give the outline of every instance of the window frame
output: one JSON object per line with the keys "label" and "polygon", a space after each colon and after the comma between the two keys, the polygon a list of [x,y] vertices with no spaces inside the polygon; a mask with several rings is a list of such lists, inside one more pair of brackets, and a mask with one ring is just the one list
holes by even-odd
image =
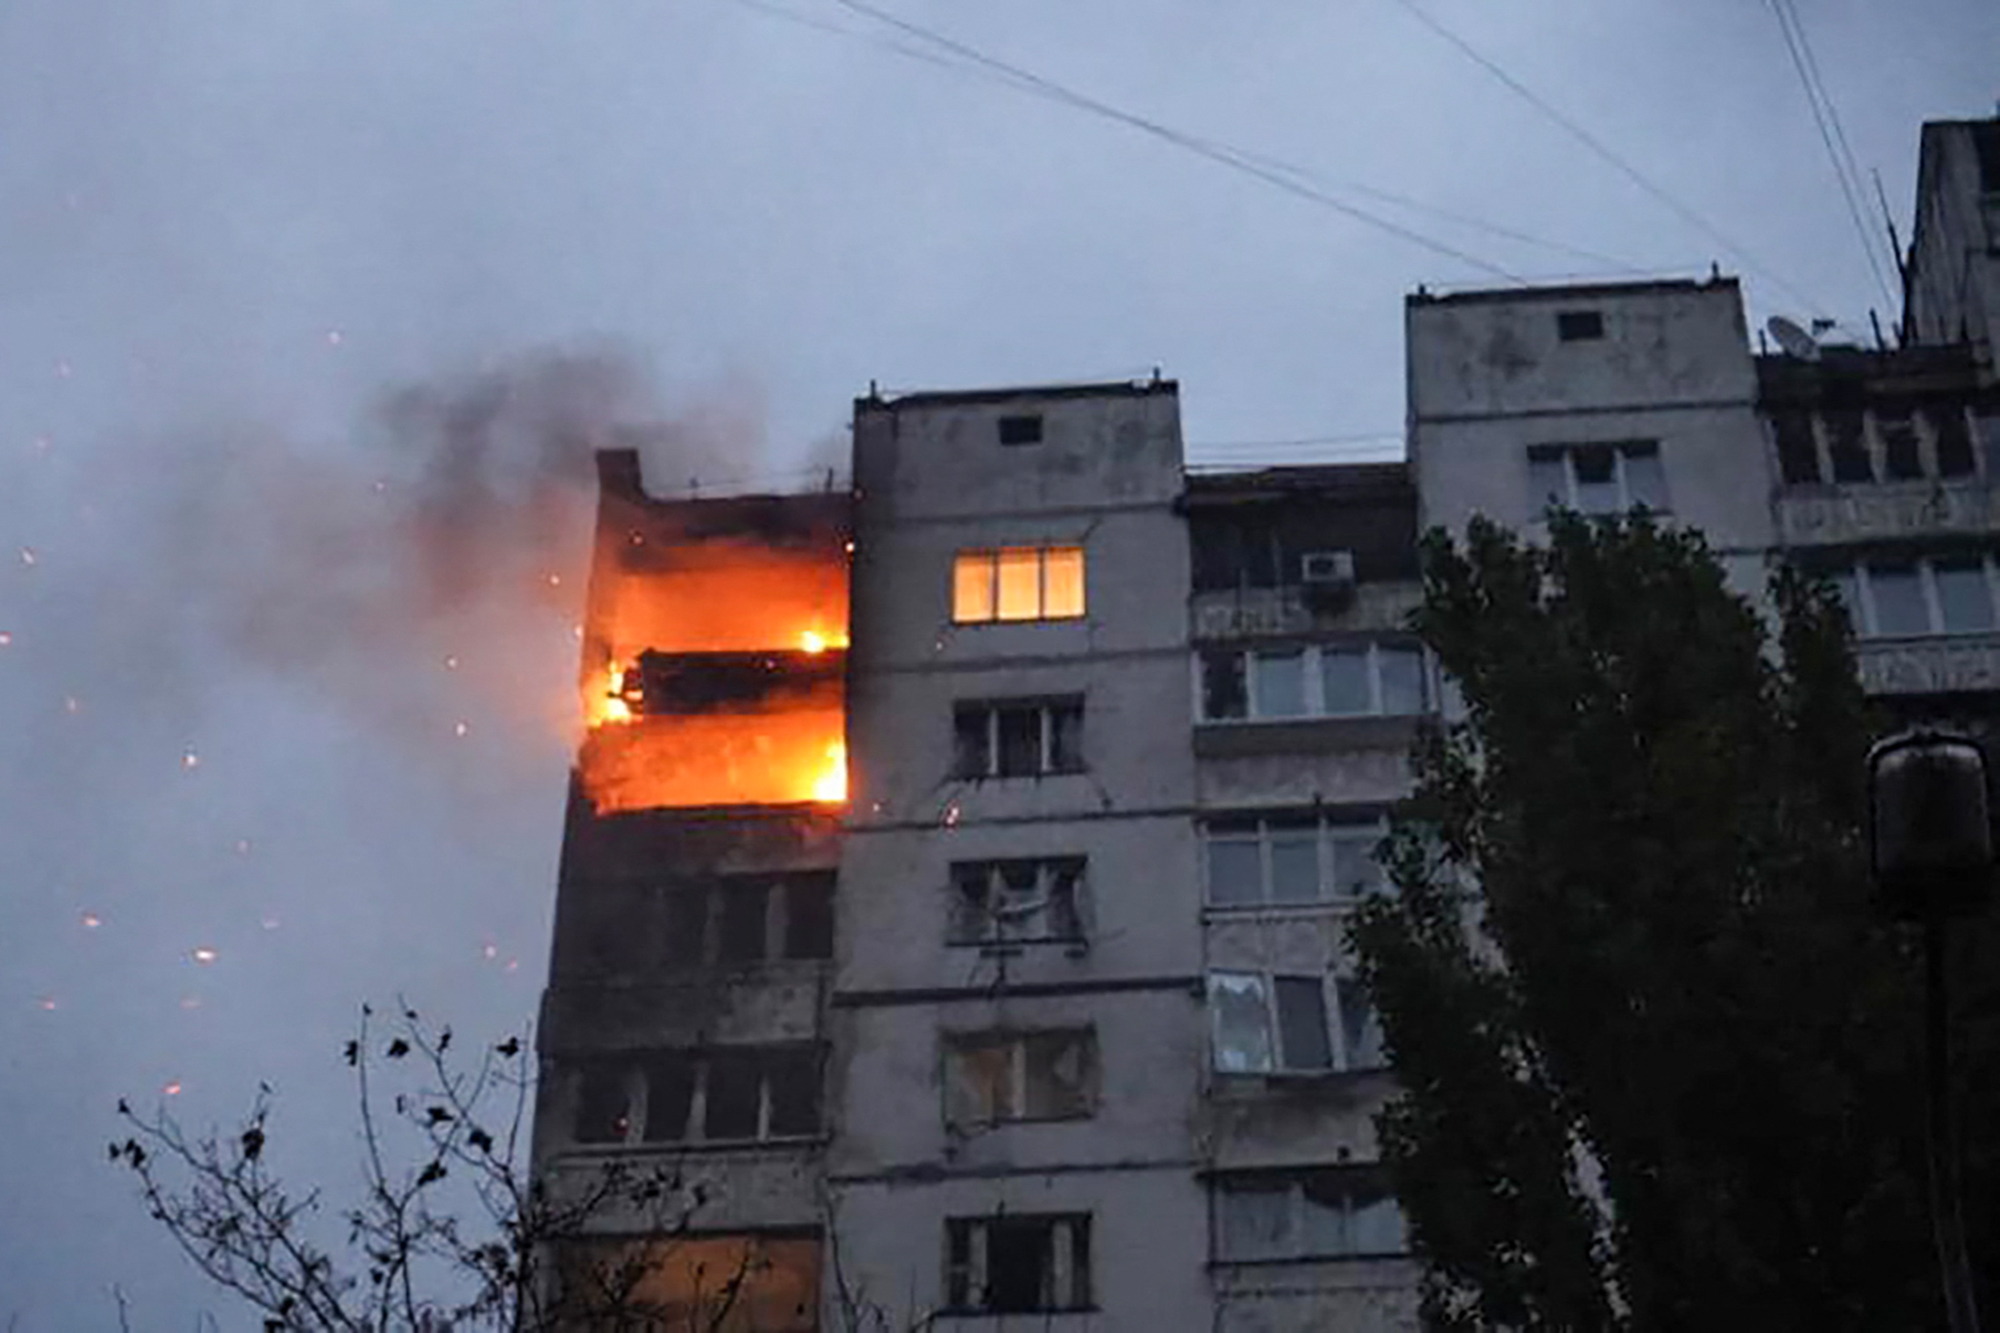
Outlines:
{"label": "window frame", "polygon": [[[1420,642],[1390,637],[1303,643],[1270,643],[1244,646],[1212,645],[1198,648],[1194,656],[1196,721],[1202,725],[1272,725],[1310,721],[1421,717],[1437,712],[1439,692],[1430,654]],[[1303,679],[1303,712],[1264,715],[1258,676],[1259,655],[1274,659],[1299,654]],[[1358,650],[1366,653],[1370,700],[1369,711],[1331,711],[1327,706],[1325,679],[1327,658],[1353,654]],[[1421,699],[1416,712],[1385,712],[1386,695],[1384,657],[1391,653],[1415,656]],[[1243,716],[1209,716],[1208,673],[1212,662],[1234,657],[1242,686]]]}
{"label": "window frame", "polygon": [[[966,699],[953,701],[953,751],[950,775],[958,780],[979,781],[1034,779],[1083,773],[1088,770],[1082,752],[1086,697],[1081,693],[1072,695]],[[1037,766],[1031,773],[1002,772],[1003,743],[1000,718],[1004,712],[1034,709],[1038,715]],[[973,714],[984,714],[983,772],[976,772],[965,760],[958,743],[964,728],[962,719]],[[1058,713],[1075,713],[1075,754],[1073,764],[1057,767],[1059,726]]]}
{"label": "window frame", "polygon": [[[1394,894],[1396,890],[1378,856],[1367,853],[1379,873],[1378,886],[1360,894],[1343,892],[1337,873],[1339,862],[1335,848],[1339,843],[1354,842],[1372,834],[1377,845],[1389,834],[1389,822],[1385,814],[1360,811],[1311,811],[1262,810],[1235,814],[1216,814],[1201,823],[1203,898],[1206,909],[1227,913],[1297,910],[1353,906],[1373,896]],[[1307,900],[1283,899],[1277,896],[1278,881],[1273,872],[1272,828],[1304,817],[1316,820],[1316,896]],[[1218,901],[1209,847],[1216,842],[1242,842],[1251,837],[1257,841],[1259,864],[1259,896],[1253,901]],[[1229,829],[1224,825],[1254,823],[1255,829]]]}
{"label": "window frame", "polygon": [[[946,946],[1006,949],[1030,945],[1077,944],[1085,939],[1083,912],[1088,883],[1088,858],[1079,854],[1054,856],[989,858],[954,861],[948,865],[947,882],[949,909]],[[1037,894],[1042,901],[1036,911],[1046,926],[1039,934],[1008,933],[1001,912],[990,904],[1014,891],[1004,880],[1007,867],[1033,867]],[[986,886],[977,921],[987,928],[977,933],[965,927],[974,920],[965,887],[975,875],[983,877]],[[1060,934],[1053,926],[1066,917],[1069,930]]]}
{"label": "window frame", "polygon": [[[979,1132],[1017,1124],[1053,1123],[1094,1119],[1102,1102],[1096,1028],[1085,1025],[1029,1029],[1007,1028],[944,1031],[940,1035],[942,1122],[949,1129]],[[1062,1045],[1074,1051],[1079,1065],[1076,1107],[1053,1112],[1035,1112],[1030,1107],[1033,1080],[1030,1075],[1031,1049],[1039,1044]],[[960,1083],[954,1064],[971,1056],[998,1050],[1005,1053],[1007,1107],[993,1106],[991,1115],[957,1115]]]}
{"label": "window frame", "polygon": [[[1211,1178],[1211,1259],[1220,1265],[1360,1261],[1400,1258],[1409,1254],[1408,1218],[1379,1167],[1371,1164],[1344,1164],[1285,1170],[1220,1171]],[[1236,1253],[1227,1212],[1230,1197],[1277,1193],[1270,1184],[1284,1186],[1287,1240],[1277,1253]],[[1340,1221],[1347,1244],[1339,1248],[1319,1248],[1312,1239],[1313,1228],[1308,1224],[1307,1194],[1316,1186],[1325,1191],[1330,1184],[1341,1200]],[[1396,1216],[1401,1248],[1389,1250],[1364,1248],[1356,1242],[1356,1220],[1366,1203],[1386,1200]]]}
{"label": "window frame", "polygon": [[[1860,559],[1832,571],[1831,577],[1839,589],[1857,640],[1929,639],[2000,634],[2000,555],[1990,551],[1973,553],[1932,553],[1896,559]],[[1882,620],[1870,571],[1908,564],[1917,570],[1927,628],[1911,633],[1886,633],[1877,628]],[[1937,585],[1938,565],[1955,565],[1976,561],[1982,570],[1987,594],[1988,624],[1982,629],[1957,629],[1946,627],[1943,600]]]}
{"label": "window frame", "polygon": [[[1630,439],[1548,442],[1529,445],[1526,452],[1533,520],[1542,519],[1550,505],[1540,483],[1537,464],[1557,463],[1561,467],[1565,493],[1558,506],[1592,517],[1623,516],[1639,510],[1656,515],[1670,515],[1673,511],[1672,496],[1664,466],[1664,452],[1658,439],[1634,438]],[[1612,484],[1617,490],[1617,503],[1608,509],[1586,508],[1578,502],[1581,486],[1576,469],[1576,456],[1585,450],[1608,450],[1613,460]],[[1659,473],[1660,502],[1655,505],[1634,500],[1629,462],[1635,455],[1655,458]]]}
{"label": "window frame", "polygon": [[[1207,970],[1205,1002],[1209,1012],[1210,1071],[1222,1078],[1281,1078],[1320,1077],[1377,1073],[1391,1068],[1385,1056],[1379,1064],[1360,1064],[1358,1053],[1349,1050],[1347,997],[1358,989],[1356,978],[1331,972],[1317,973],[1279,970],[1216,967]],[[1256,981],[1264,1002],[1263,1049],[1270,1053],[1268,1066],[1235,1068],[1222,1065],[1221,1015],[1215,1002],[1220,978]],[[1278,982],[1310,980],[1318,984],[1321,1002],[1319,1015],[1330,1061],[1325,1066],[1288,1064]],[[1379,1017],[1370,1005],[1361,1023],[1365,1032],[1371,1024],[1376,1035],[1375,1048],[1381,1049]],[[1367,1005],[1364,994],[1358,1000]]]}
{"label": "window frame", "polygon": [[[954,552],[951,570],[950,623],[961,626],[1040,623],[1082,620],[1088,616],[1087,561],[1085,545],[1081,542],[1053,542],[961,548]],[[1036,563],[1036,594],[1034,615],[1003,615],[1001,571],[1009,556],[1017,558],[1031,553]],[[1057,612],[1050,611],[1050,580],[1051,556],[1074,555],[1076,567],[1076,609]],[[967,582],[967,571],[976,572],[982,564],[986,569],[985,615],[973,615],[961,602],[960,592]]]}
{"label": "window frame", "polygon": [[[660,914],[655,920],[658,942],[653,954],[661,971],[676,972],[716,969],[736,970],[792,963],[822,963],[832,961],[837,918],[838,874],[834,869],[717,875],[667,884],[662,888]],[[728,896],[751,891],[763,894],[762,947],[755,958],[727,958],[725,924]],[[808,895],[823,893],[828,900],[829,928],[825,954],[792,953],[795,904]],[[678,948],[674,942],[684,928],[699,925],[698,936],[691,951]]]}
{"label": "window frame", "polygon": [[[1778,483],[1783,488],[1877,485],[1894,486],[1978,482],[1993,477],[1996,460],[1982,444],[1982,417],[1973,403],[1915,398],[1860,406],[1808,407],[1761,413],[1771,458],[1776,459]],[[1805,423],[1811,448],[1812,477],[1797,478],[1787,475],[1787,451],[1780,443],[1779,419]],[[1915,450],[1916,472],[1893,476],[1891,468],[1898,440]],[[1946,451],[1963,449],[1968,469],[1945,471]],[[1850,470],[1855,462],[1865,463],[1867,476],[1839,476],[1838,463]],[[1851,437],[1834,425],[1836,419],[1849,424],[1857,417],[1860,429]],[[1960,423],[1954,433],[1942,425],[1949,413]]]}
{"label": "window frame", "polygon": [[[1047,1315],[1094,1311],[1092,1214],[1087,1212],[1001,1213],[946,1217],[944,1229],[944,1308],[940,1313],[953,1316]],[[991,1300],[990,1230],[997,1226],[1042,1226],[1047,1228],[1043,1264],[1045,1294],[1041,1303],[1031,1308],[1000,1307]]]}

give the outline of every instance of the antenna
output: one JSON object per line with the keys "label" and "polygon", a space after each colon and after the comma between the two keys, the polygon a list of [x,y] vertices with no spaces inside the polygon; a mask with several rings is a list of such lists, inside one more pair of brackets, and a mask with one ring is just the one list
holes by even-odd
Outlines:
{"label": "antenna", "polygon": [[1787,354],[1796,358],[1811,362],[1820,360],[1821,351],[1818,341],[1797,323],[1783,316],[1773,316],[1767,322],[1767,327],[1772,337]]}

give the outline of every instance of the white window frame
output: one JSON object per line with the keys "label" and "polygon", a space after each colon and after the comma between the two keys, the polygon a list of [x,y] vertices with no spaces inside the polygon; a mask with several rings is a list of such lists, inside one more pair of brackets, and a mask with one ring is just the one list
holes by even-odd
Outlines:
{"label": "white window frame", "polygon": [[[1337,878],[1335,844],[1370,839],[1378,843],[1390,831],[1386,815],[1341,815],[1337,812],[1311,812],[1259,811],[1217,816],[1204,823],[1201,829],[1204,900],[1209,909],[1221,912],[1255,912],[1306,909],[1330,904],[1351,905],[1371,896],[1395,893],[1395,887],[1378,858],[1373,858],[1379,872],[1378,887],[1359,895],[1346,892]],[[1276,900],[1272,850],[1273,826],[1302,815],[1317,819],[1317,894],[1312,900],[1300,901]],[[1255,837],[1259,855],[1259,898],[1251,902],[1225,902],[1217,900],[1209,851],[1212,842],[1243,841]],[[1218,825],[1255,820],[1255,831],[1218,829]]]}
{"label": "white window frame", "polygon": [[[1084,619],[1088,611],[1088,562],[1084,545],[1079,542],[1052,542],[961,548],[954,553],[951,570],[950,620],[958,625],[1024,624]],[[1010,617],[1001,615],[1000,589],[1000,569],[1003,556],[1033,553],[1036,560],[1037,586],[1035,615]],[[1049,608],[1049,572],[1050,554],[1074,552],[1078,566],[1078,607],[1074,612],[1050,613]],[[963,616],[957,599],[962,567],[973,562],[983,562],[987,568],[987,602],[992,614],[984,616]]]}
{"label": "white window frame", "polygon": [[[1437,708],[1438,692],[1429,652],[1419,644],[1392,640],[1370,640],[1363,642],[1308,644],[1269,644],[1240,648],[1209,648],[1197,652],[1194,661],[1194,698],[1198,721],[1206,725],[1238,725],[1295,723],[1300,721],[1376,717],[1412,717],[1433,714]],[[1304,681],[1302,713],[1265,715],[1260,704],[1256,665],[1258,656],[1275,657],[1299,654]],[[1361,712],[1329,711],[1325,695],[1324,656],[1358,653],[1366,653],[1370,698],[1369,710]],[[1234,655],[1244,678],[1245,715],[1238,717],[1207,715],[1206,669],[1209,658]],[[1417,713],[1384,712],[1383,657],[1386,652],[1411,653],[1417,657],[1421,698]]]}
{"label": "white window frame", "polygon": [[[1313,1167],[1296,1173],[1240,1172],[1221,1174],[1214,1179],[1214,1259],[1220,1263],[1260,1263],[1383,1258],[1408,1253],[1408,1224],[1399,1202],[1374,1170],[1365,1167]],[[1229,1246],[1230,1225],[1225,1214],[1231,1194],[1278,1193],[1273,1190],[1232,1190],[1231,1185],[1248,1186],[1259,1179],[1280,1181],[1285,1185],[1288,1243],[1281,1252],[1268,1254],[1231,1253]],[[1307,1239],[1307,1176],[1349,1178],[1340,1190],[1342,1223],[1349,1245],[1339,1249],[1312,1248]],[[1404,1241],[1400,1249],[1384,1251],[1365,1249],[1354,1243],[1355,1220],[1359,1212],[1354,1197],[1363,1192],[1384,1196],[1396,1211]]]}
{"label": "white window frame", "polygon": [[[1347,1030],[1343,1018],[1343,993],[1359,987],[1354,977],[1273,970],[1214,968],[1208,974],[1209,1039],[1211,1044],[1210,1068],[1218,1075],[1267,1077],[1312,1076],[1374,1072],[1388,1068],[1386,1061],[1375,1064],[1358,1064],[1359,1053],[1348,1051]],[[1265,1047],[1271,1054],[1271,1062],[1267,1067],[1225,1068],[1220,1059],[1223,1048],[1219,1031],[1219,1014],[1215,1002],[1218,978],[1257,981],[1264,1001]],[[1321,1018],[1325,1026],[1330,1062],[1328,1066],[1301,1066],[1288,1063],[1283,1048],[1283,1026],[1278,1004],[1278,980],[1315,980],[1320,984]],[[1380,1046],[1379,1020],[1370,1015],[1363,1022],[1375,1024]]]}
{"label": "white window frame", "polygon": [[[1988,628],[1981,630],[1959,630],[1945,627],[1942,601],[1937,588],[1936,565],[1960,563],[1970,556],[1924,556],[1901,560],[1858,561],[1835,572],[1835,582],[1841,586],[1856,636],[1865,639],[1892,638],[1927,638],[2000,634],[2000,559],[1989,553],[1977,557],[1985,577],[1990,617]],[[1871,566],[1912,564],[1917,571],[1925,609],[1926,628],[1913,634],[1887,634],[1879,630],[1879,613],[1870,576]]]}
{"label": "white window frame", "polygon": [[[1050,777],[1084,772],[1086,767],[1079,752],[1073,768],[1054,767],[1057,729],[1055,711],[1074,709],[1078,716],[1078,747],[1080,751],[1085,703],[1083,695],[1057,697],[974,699],[955,701],[953,713],[953,778],[976,781]],[[1039,726],[1037,765],[1032,773],[1004,773],[999,770],[1002,753],[999,716],[1003,711],[1030,710],[1036,711]],[[982,713],[985,725],[985,767],[982,773],[958,772],[956,747],[958,718],[964,712]]]}
{"label": "white window frame", "polygon": [[[1081,855],[998,858],[952,863],[949,871],[950,917],[947,945],[955,946],[1001,947],[1035,944],[1074,944],[1084,938],[1083,902],[1087,891],[1087,860]],[[961,873],[976,869],[984,874],[986,894],[979,919],[982,929],[976,933],[963,928],[970,914],[960,883]],[[1004,868],[1009,865],[1033,865],[1035,881],[1034,896],[1026,903],[1013,902],[1014,893],[1005,882]],[[1066,877],[1068,903],[1060,903]],[[1066,932],[1056,928],[1066,916],[1069,928]]]}
{"label": "white window frame", "polygon": [[[1640,454],[1649,454],[1660,462],[1660,503],[1643,506],[1648,513],[1665,515],[1672,512],[1672,498],[1664,467],[1664,453],[1658,440],[1643,439],[1547,442],[1529,446],[1527,454],[1531,497],[1534,507],[1533,519],[1540,520],[1547,505],[1546,497],[1536,482],[1536,462],[1555,461],[1561,465],[1565,492],[1560,505],[1586,515],[1623,515],[1642,505],[1634,499],[1628,472],[1628,458]],[[1576,476],[1575,457],[1580,450],[1610,449],[1614,458],[1613,479],[1619,502],[1610,510],[1586,510],[1578,503],[1579,483]]]}

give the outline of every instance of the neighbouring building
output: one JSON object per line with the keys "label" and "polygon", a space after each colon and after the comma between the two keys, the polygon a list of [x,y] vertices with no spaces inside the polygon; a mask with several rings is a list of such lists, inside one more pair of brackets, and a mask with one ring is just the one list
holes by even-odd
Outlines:
{"label": "neighbouring building", "polygon": [[1418,600],[1417,533],[1483,516],[1533,535],[1552,503],[1595,514],[1644,509],[1703,531],[1740,591],[1757,596],[1780,557],[1826,571],[1848,597],[1865,684],[1910,714],[1990,721],[2000,690],[2000,392],[1990,336],[2000,285],[2000,121],[1926,125],[1901,347],[1755,352],[1736,280],[1710,278],[1412,294],[1405,305],[1409,462],[1208,472],[1184,463],[1176,384],[1154,381],[864,397],[853,405],[853,488],[843,493],[668,501],[647,495],[635,453],[606,452],[580,682],[588,717],[565,824],[535,1132],[537,1168],[580,1190],[607,1161],[671,1169],[692,1207],[669,1219],[622,1207],[595,1218],[582,1259],[641,1256],[659,1328],[778,1333],[931,1327],[1373,1333],[1415,1327],[1416,1281],[1401,1215],[1378,1168],[1372,1116],[1395,1085],[1344,941],[1346,915],[1386,884],[1374,858],[1419,720],[1446,707],[1446,684],[1405,625]]}

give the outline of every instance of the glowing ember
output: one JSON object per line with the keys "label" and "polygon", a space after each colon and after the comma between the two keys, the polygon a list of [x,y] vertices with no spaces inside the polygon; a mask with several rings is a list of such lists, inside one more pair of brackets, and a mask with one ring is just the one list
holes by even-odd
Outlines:
{"label": "glowing ember", "polygon": [[826,766],[813,783],[812,799],[819,802],[840,802],[846,800],[847,790],[846,749],[843,742],[833,742],[826,747]]}
{"label": "glowing ember", "polygon": [[250,840],[246,839],[239,839],[235,844],[234,849],[238,855],[246,855],[249,853],[251,846]]}
{"label": "glowing ember", "polygon": [[54,1011],[58,1006],[56,999],[52,996],[42,996],[39,1002],[39,1007],[45,1011]]}
{"label": "glowing ember", "polygon": [[340,330],[329,330],[325,335],[327,343],[331,346],[340,346],[343,340],[343,335]]}
{"label": "glowing ember", "polygon": [[179,1096],[182,1090],[182,1084],[177,1081],[166,1084],[163,1088],[163,1093],[167,1096]]}
{"label": "glowing ember", "polygon": [[456,670],[459,665],[459,658],[455,655],[447,655],[444,659],[444,665],[447,670]]}
{"label": "glowing ember", "polygon": [[0,647],[12,646],[13,636],[11,632],[4,631],[0,631]]}
{"label": "glowing ember", "polygon": [[547,576],[547,582],[550,587],[559,587],[561,584],[561,577],[557,574],[552,573]]}
{"label": "glowing ember", "polygon": [[264,916],[261,921],[261,925],[264,930],[269,931],[275,930],[279,928],[281,924],[279,918],[272,916]]}
{"label": "glowing ember", "polygon": [[185,1010],[191,1010],[199,1008],[202,1002],[200,998],[195,996],[188,996],[181,999],[180,1003],[180,1007]]}
{"label": "glowing ember", "polygon": [[482,953],[484,958],[490,961],[495,959],[498,953],[497,946],[490,944],[483,946]]}
{"label": "glowing ember", "polygon": [[198,946],[191,951],[191,956],[194,961],[200,964],[211,964],[216,961],[219,955],[217,950],[209,946]]}
{"label": "glowing ember", "polygon": [[24,566],[33,567],[38,563],[38,556],[32,547],[22,546],[19,553],[20,559]]}
{"label": "glowing ember", "polygon": [[81,924],[87,929],[97,929],[102,923],[101,917],[92,912],[86,911],[81,914]]}
{"label": "glowing ember", "polygon": [[75,696],[66,696],[64,702],[65,711],[72,715],[77,714],[80,710],[80,702]]}
{"label": "glowing ember", "polygon": [[504,966],[504,970],[508,972],[513,972],[518,970],[519,964],[519,959],[510,958]]}
{"label": "glowing ember", "polygon": [[182,755],[182,765],[185,770],[192,770],[199,766],[200,761],[199,757],[193,750],[189,749]]}
{"label": "glowing ember", "polygon": [[818,654],[824,652],[827,646],[824,636],[816,631],[808,630],[801,634],[801,646],[804,651],[811,654]]}
{"label": "glowing ember", "polygon": [[454,734],[459,737],[464,737],[468,732],[469,728],[467,722],[460,721],[454,724]]}

